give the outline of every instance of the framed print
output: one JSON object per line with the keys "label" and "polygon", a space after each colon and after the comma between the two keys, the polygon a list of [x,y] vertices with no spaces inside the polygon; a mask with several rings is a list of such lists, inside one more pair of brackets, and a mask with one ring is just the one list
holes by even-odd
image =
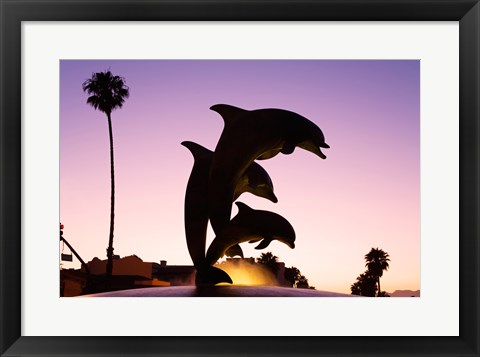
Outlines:
{"label": "framed print", "polygon": [[[478,119],[479,7],[478,1],[431,1],[263,2],[109,2],[18,2],[2,0],[1,58],[1,289],[2,313],[0,349],[2,356],[37,355],[293,355],[421,355],[479,356],[478,305]],[[257,283],[237,274],[238,262],[269,268],[269,283]],[[113,107],[98,99],[97,84],[105,75],[120,87]],[[198,223],[203,208],[212,227],[202,238]],[[282,258],[269,267],[268,254],[258,257],[248,243]],[[249,185],[238,203],[238,185],[245,178]],[[372,261],[382,252],[382,272]],[[103,232],[111,229],[107,255]],[[212,287],[218,283],[234,283],[232,287]],[[134,266],[135,274],[120,273]],[[232,206],[232,220],[224,218]],[[56,240],[60,220],[61,240]]]}

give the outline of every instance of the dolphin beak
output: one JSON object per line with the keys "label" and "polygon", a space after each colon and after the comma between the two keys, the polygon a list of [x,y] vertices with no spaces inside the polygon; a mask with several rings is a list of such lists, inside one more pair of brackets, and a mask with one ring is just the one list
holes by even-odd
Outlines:
{"label": "dolphin beak", "polygon": [[277,203],[278,201],[278,199],[272,191],[271,194],[268,199],[274,203]]}
{"label": "dolphin beak", "polygon": [[312,152],[321,158],[324,159],[326,159],[326,155],[324,155],[322,151],[321,152],[320,148],[314,148],[317,149]]}
{"label": "dolphin beak", "polygon": [[[318,152],[317,155],[323,159],[326,159],[326,157],[323,153],[320,148],[318,148]],[[330,146],[324,142],[323,143],[319,145],[322,148],[328,148],[326,149],[330,148]]]}
{"label": "dolphin beak", "polygon": [[324,142],[323,142],[318,145],[310,141],[300,143],[298,146],[304,149],[313,153],[323,159],[326,159],[326,157],[322,152],[320,148],[322,147],[329,148],[329,146]]}
{"label": "dolphin beak", "polygon": [[323,159],[326,159],[326,157],[323,153],[320,148],[324,148],[329,149],[330,147],[327,143],[323,142],[319,145],[319,146],[317,155]]}

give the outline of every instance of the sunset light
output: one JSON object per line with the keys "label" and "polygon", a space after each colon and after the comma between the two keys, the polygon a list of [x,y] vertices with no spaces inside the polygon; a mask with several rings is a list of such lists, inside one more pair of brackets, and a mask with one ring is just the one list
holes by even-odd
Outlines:
{"label": "sunset light", "polygon": [[[135,256],[151,266],[149,280],[159,276],[162,269],[177,269],[189,284],[195,284],[195,268],[187,246],[185,227],[185,202],[186,188],[194,163],[193,155],[181,142],[192,141],[214,152],[224,127],[224,118],[212,109],[234,106],[248,112],[261,109],[276,108],[296,113],[320,128],[330,149],[322,150],[326,158],[316,155],[310,144],[291,145],[275,152],[276,156],[254,161],[266,171],[271,179],[275,199],[255,196],[247,190],[237,200],[254,209],[268,211],[285,218],[295,231],[295,242],[289,245],[274,239],[264,247],[238,239],[244,257],[258,258],[262,253],[271,252],[287,267],[297,267],[312,286],[319,290],[350,294],[352,285],[372,281],[385,292],[420,291],[420,61],[416,60],[60,60],[60,221],[64,225],[63,236],[87,264],[94,259],[106,260],[109,246],[111,260]],[[122,105],[104,113],[87,103],[90,94],[83,91],[82,84],[100,71],[111,71],[130,90]],[[228,273],[236,285],[278,285],[278,280],[274,274],[256,265],[225,263],[221,256],[215,265]],[[366,273],[365,255],[374,247],[388,254],[388,268],[373,277]],[[114,144],[115,190],[114,215],[111,214],[112,180],[111,139]],[[61,269],[81,269],[81,264],[75,257],[72,262],[62,262]],[[217,236],[209,225],[207,229],[205,252]],[[231,220],[239,211],[237,205],[232,202]],[[229,204],[230,187],[221,210]],[[109,227],[114,216],[114,233]],[[71,254],[66,247],[60,253]],[[247,130],[238,136],[249,135]]]}

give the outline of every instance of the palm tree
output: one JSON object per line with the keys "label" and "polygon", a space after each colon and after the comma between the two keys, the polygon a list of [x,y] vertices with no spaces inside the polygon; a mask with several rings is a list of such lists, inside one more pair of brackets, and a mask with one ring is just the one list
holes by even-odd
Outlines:
{"label": "palm tree", "polygon": [[297,287],[296,285],[302,275],[299,269],[293,266],[289,268],[285,268],[285,270],[284,274],[285,280],[289,282],[291,287]]}
{"label": "palm tree", "polygon": [[350,287],[352,295],[357,295],[373,297],[375,296],[377,289],[377,279],[371,275],[371,274],[368,270],[356,277],[356,281]]}
{"label": "palm tree", "polygon": [[369,253],[365,254],[366,265],[368,272],[376,279],[378,287],[378,291],[377,296],[381,296],[380,282],[380,278],[383,274],[383,270],[388,270],[389,266],[388,261],[390,261],[388,253],[385,252],[377,247],[378,248],[372,248]]}
{"label": "palm tree", "polygon": [[303,275],[301,275],[296,285],[297,289],[298,288],[308,289],[309,288],[308,279]]}
{"label": "palm tree", "polygon": [[115,198],[114,163],[113,138],[111,118],[111,113],[114,109],[121,108],[126,98],[129,98],[129,89],[125,84],[125,79],[119,76],[115,76],[109,71],[92,73],[92,77],[84,81],[82,85],[83,91],[90,95],[87,100],[87,104],[91,105],[96,111],[97,109],[106,114],[108,122],[110,145],[110,159],[111,181],[111,200],[110,221],[109,242],[107,250],[107,261],[106,272],[108,278],[112,275],[113,261],[114,212]]}
{"label": "palm tree", "polygon": [[256,262],[264,265],[271,270],[274,275],[278,274],[277,273],[278,267],[277,262],[278,264],[278,257],[274,255],[270,252],[265,252],[267,253],[261,253],[260,257],[256,259]]}

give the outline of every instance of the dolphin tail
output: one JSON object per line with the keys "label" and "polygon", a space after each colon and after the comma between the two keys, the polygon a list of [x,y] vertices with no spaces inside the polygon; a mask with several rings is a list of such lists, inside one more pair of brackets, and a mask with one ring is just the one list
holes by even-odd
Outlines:
{"label": "dolphin tail", "polygon": [[197,271],[195,282],[197,286],[211,286],[215,285],[219,283],[226,283],[233,284],[233,282],[229,275],[224,271],[220,269],[215,267],[210,266],[203,269]]}
{"label": "dolphin tail", "polygon": [[232,246],[227,249],[225,254],[229,257],[240,256],[241,258],[245,258],[244,257],[242,249],[239,244],[237,244]]}

